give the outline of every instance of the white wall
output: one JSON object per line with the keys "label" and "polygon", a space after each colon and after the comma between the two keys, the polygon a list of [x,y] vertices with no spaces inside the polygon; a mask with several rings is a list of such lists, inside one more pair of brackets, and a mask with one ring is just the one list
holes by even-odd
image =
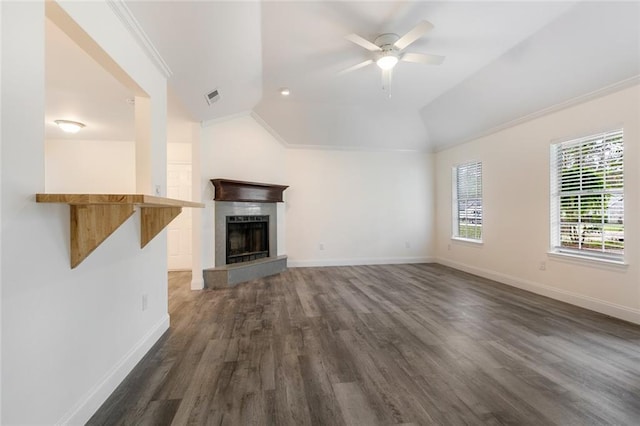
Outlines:
{"label": "white wall", "polygon": [[[270,134],[249,115],[243,115],[214,123],[202,128],[200,160],[202,199],[206,206],[202,213],[202,267],[206,269],[215,266],[214,238],[214,189],[209,179],[220,178],[287,185],[285,161],[285,148]],[[284,204],[278,203],[278,255],[286,251],[284,234],[285,210]],[[285,201],[287,196],[287,191],[285,191]]]}
{"label": "white wall", "polygon": [[[192,213],[192,271],[191,290],[202,290],[204,287],[204,281],[202,273],[204,264],[208,264],[205,260],[203,253],[203,243],[204,239],[203,230],[203,209],[195,209]],[[205,182],[203,182],[201,170],[202,165],[201,156],[201,149],[202,131],[200,123],[192,123],[189,128],[191,143],[191,158],[199,161],[192,161],[192,200],[196,199],[202,202],[206,199],[201,196]]]}
{"label": "white wall", "polygon": [[425,262],[432,255],[431,244],[433,221],[432,199],[433,195],[432,171],[430,154],[410,152],[331,151],[317,150],[289,150],[286,157],[288,184],[292,185],[287,191],[287,247],[291,266],[372,264],[381,263]]}
{"label": "white wall", "polygon": [[45,140],[45,191],[51,193],[135,193],[136,186],[135,141],[101,141],[79,140]]}
{"label": "white wall", "polygon": [[258,182],[281,183],[286,179],[284,148],[279,142],[249,115],[243,115],[216,122],[202,129],[202,150],[201,161],[203,165],[203,178],[207,180],[209,191],[213,194],[213,187],[207,179],[216,178],[224,178]]}
{"label": "white wall", "polygon": [[[279,228],[278,247],[281,254],[288,254],[290,266],[415,262],[428,260],[432,253],[433,210],[431,200],[433,196],[432,161],[430,154],[411,152],[387,152],[287,149],[249,115],[212,124],[202,129],[202,166],[203,197],[208,207],[203,213],[203,232],[204,268],[213,266],[213,188],[209,182],[209,178],[227,178],[241,180],[283,184],[291,186],[285,191],[285,204],[278,204]],[[323,244],[324,250],[319,250],[319,244]]]}
{"label": "white wall", "polygon": [[167,143],[167,164],[192,164],[192,148],[190,143]]}
{"label": "white wall", "polygon": [[[436,155],[436,203],[437,207],[436,228],[436,247],[439,262],[565,301],[640,323],[640,241],[637,237],[640,232],[640,88],[636,86],[568,108],[441,152]],[[549,255],[549,152],[551,143],[619,127],[624,127],[625,147],[625,257],[628,267],[603,266],[593,262],[570,261]],[[484,244],[480,245],[451,241],[451,166],[470,160],[479,160],[483,162]],[[546,270],[540,270],[540,262],[546,262]]]}
{"label": "white wall", "polygon": [[[3,135],[2,126],[2,109],[3,109],[1,100],[2,98],[2,31],[0,30],[0,166],[2,163],[2,139]],[[0,273],[0,378],[3,378],[2,371],[2,319],[3,315],[2,310],[2,274]],[[0,224],[2,224],[2,173],[0,173]],[[0,271],[2,270],[2,228],[0,225]],[[0,386],[0,422],[2,418],[2,386]],[[0,2],[0,28],[2,24],[2,11],[3,7],[2,2]]]}
{"label": "white wall", "polygon": [[[139,239],[139,213],[133,216],[74,270],[69,268],[69,206],[35,203],[35,194],[45,190],[44,99],[44,2],[2,2],[2,137],[1,194],[2,246],[12,248],[1,252],[2,314],[2,424],[51,424],[58,423],[83,424],[168,326],[166,262],[166,238],[159,236],[141,251]],[[158,176],[166,176],[165,127],[161,111],[166,109],[166,83],[105,2],[64,2],[62,6],[148,93],[156,107],[151,121],[154,145],[152,149],[152,181],[158,182]],[[141,296],[148,294],[148,310],[141,310]]]}

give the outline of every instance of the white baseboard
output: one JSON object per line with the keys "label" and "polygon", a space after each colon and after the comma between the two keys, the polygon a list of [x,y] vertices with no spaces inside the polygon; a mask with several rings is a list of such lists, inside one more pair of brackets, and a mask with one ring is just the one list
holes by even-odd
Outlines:
{"label": "white baseboard", "polygon": [[200,278],[192,279],[191,284],[191,290],[203,290],[204,288],[204,280],[201,276]]}
{"label": "white baseboard", "polygon": [[502,283],[567,303],[627,321],[640,325],[640,310],[616,304],[606,301],[575,293],[501,273],[441,258],[436,258],[435,261],[440,264]]}
{"label": "white baseboard", "polygon": [[397,257],[393,258],[367,258],[345,259],[329,259],[307,260],[299,260],[288,258],[287,265],[289,267],[314,267],[337,266],[377,265],[384,264],[400,264],[423,263],[433,263],[434,259],[430,257]]}
{"label": "white baseboard", "polygon": [[155,325],[151,329],[122,359],[113,366],[93,388],[89,390],[81,400],[65,415],[55,424],[60,425],[78,425],[85,424],[117,387],[158,340],[169,327],[170,321],[168,313],[164,318]]}

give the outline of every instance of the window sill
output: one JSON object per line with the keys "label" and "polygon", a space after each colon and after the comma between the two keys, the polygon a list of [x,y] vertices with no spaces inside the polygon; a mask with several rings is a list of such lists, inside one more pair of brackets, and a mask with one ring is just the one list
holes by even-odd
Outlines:
{"label": "window sill", "polygon": [[476,245],[483,245],[483,241],[482,240],[470,239],[453,236],[451,238],[452,241],[467,243],[468,243]]}
{"label": "window sill", "polygon": [[598,258],[571,253],[551,251],[547,253],[549,257],[557,260],[575,264],[589,265],[594,266],[621,270],[625,270],[628,268],[629,264],[623,261],[614,260]]}

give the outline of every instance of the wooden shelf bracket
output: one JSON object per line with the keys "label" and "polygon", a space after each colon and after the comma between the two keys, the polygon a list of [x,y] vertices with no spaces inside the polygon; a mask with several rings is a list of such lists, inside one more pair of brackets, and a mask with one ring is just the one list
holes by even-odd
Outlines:
{"label": "wooden shelf bracket", "polygon": [[141,248],[143,248],[161,231],[175,218],[181,213],[182,209],[181,207],[141,207]]}
{"label": "wooden shelf bracket", "polygon": [[176,217],[181,213],[183,207],[190,207],[203,208],[204,204],[200,203],[138,194],[36,194],[36,202],[43,203],[65,203],[70,205],[70,261],[72,269],[76,267],[135,212],[135,207],[139,206],[141,210],[141,248],[143,248]]}
{"label": "wooden shelf bracket", "polygon": [[135,212],[133,204],[113,205],[70,205],[70,257],[72,270],[78,265]]}

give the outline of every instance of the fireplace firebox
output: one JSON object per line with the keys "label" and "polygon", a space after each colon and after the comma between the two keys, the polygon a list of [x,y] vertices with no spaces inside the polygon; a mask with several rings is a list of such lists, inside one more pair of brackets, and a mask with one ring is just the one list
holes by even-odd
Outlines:
{"label": "fireplace firebox", "polygon": [[269,257],[269,215],[247,215],[245,216],[226,216],[226,263],[231,264],[245,262]]}

